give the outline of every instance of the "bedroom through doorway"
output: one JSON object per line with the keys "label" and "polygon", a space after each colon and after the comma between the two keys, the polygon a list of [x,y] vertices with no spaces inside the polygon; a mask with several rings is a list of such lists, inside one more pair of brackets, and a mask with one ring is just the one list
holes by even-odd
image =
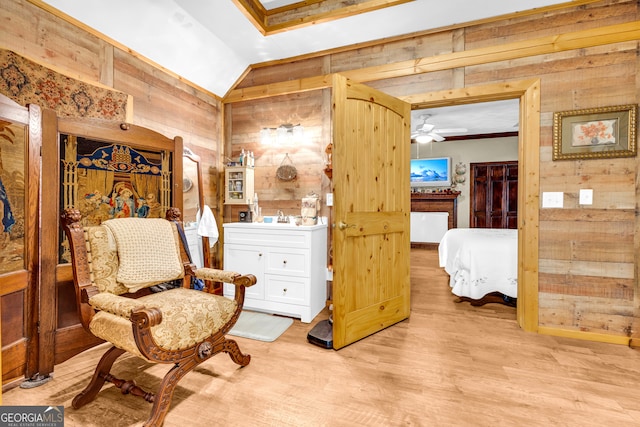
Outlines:
{"label": "bedroom through doorway", "polygon": [[[518,178],[517,253],[518,264],[517,277],[517,300],[516,319],[519,326],[527,331],[538,332],[538,251],[539,196],[540,132],[540,91],[538,79],[507,82],[407,96],[400,98],[412,105],[412,110],[420,110],[506,100],[518,100],[518,133],[517,140]],[[426,157],[421,147],[421,156]]]}
{"label": "bedroom through doorway", "polygon": [[[412,159],[424,159],[425,165],[432,160],[448,158],[447,187],[412,187],[413,197],[423,197],[422,192],[455,193],[456,218],[449,222],[449,228],[457,228],[444,236],[443,250],[458,241],[456,237],[462,233],[475,233],[468,228],[514,229],[486,233],[495,233],[496,237],[475,239],[471,237],[461,247],[441,252],[439,257],[427,252],[423,254],[425,259],[444,271],[451,280],[448,288],[454,300],[477,308],[489,303],[497,303],[510,307],[514,321],[517,292],[517,212],[519,99],[514,99],[423,109],[412,111]],[[416,226],[434,225],[434,230],[426,234],[413,229],[412,236],[431,235],[429,239],[439,241],[446,231],[447,221],[443,222],[446,230],[436,230],[439,224],[425,220],[420,213],[411,213]],[[468,257],[459,256],[454,260],[451,251],[461,254],[475,250],[475,258],[484,260],[481,266],[476,262],[467,265]],[[497,258],[508,259],[508,265],[492,266]],[[449,213],[439,212],[425,215],[436,220]],[[412,246],[417,247],[425,245],[412,240]],[[438,243],[426,245],[437,250]],[[436,201],[435,209],[440,207]],[[412,169],[412,176],[417,172]],[[439,176],[442,171],[435,171]]]}

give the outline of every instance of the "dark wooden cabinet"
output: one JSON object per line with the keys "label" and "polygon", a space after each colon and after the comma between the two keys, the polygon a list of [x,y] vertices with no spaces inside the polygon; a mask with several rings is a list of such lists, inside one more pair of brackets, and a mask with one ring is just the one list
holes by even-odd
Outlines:
{"label": "dark wooden cabinet", "polygon": [[471,181],[470,198],[470,228],[508,228],[513,229],[517,228],[518,194],[518,161],[513,161],[503,162],[475,163],[470,164]]}

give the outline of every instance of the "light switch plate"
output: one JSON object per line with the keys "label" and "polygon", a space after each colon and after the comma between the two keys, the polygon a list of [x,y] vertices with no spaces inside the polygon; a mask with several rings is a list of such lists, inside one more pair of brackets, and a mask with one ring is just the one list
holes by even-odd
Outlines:
{"label": "light switch plate", "polygon": [[593,190],[591,189],[580,189],[579,196],[579,204],[582,205],[592,205],[593,203]]}
{"label": "light switch plate", "polygon": [[333,206],[333,194],[331,193],[327,193],[326,196],[326,205],[329,206]]}
{"label": "light switch plate", "polygon": [[563,204],[564,192],[543,192],[542,197],[542,208],[562,208]]}

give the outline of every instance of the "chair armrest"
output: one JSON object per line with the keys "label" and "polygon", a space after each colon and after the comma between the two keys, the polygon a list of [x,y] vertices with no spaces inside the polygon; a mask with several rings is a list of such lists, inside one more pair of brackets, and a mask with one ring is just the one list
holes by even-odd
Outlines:
{"label": "chair armrest", "polygon": [[240,275],[239,273],[230,271],[210,268],[200,268],[195,271],[195,277],[200,279],[228,283],[248,287],[253,286],[256,282],[255,276],[249,274],[247,275]]}
{"label": "chair armrest", "polygon": [[151,309],[142,305],[139,300],[120,296],[105,292],[94,295],[89,299],[89,303],[94,309],[107,312],[124,318],[129,319],[133,312],[143,309]]}

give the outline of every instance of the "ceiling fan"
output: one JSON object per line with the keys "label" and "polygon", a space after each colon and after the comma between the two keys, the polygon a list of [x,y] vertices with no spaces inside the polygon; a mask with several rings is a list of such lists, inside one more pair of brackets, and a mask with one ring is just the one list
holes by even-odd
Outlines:
{"label": "ceiling fan", "polygon": [[411,142],[425,143],[432,142],[440,142],[445,141],[446,138],[440,134],[447,133],[461,133],[468,132],[466,128],[437,129],[435,125],[427,123],[427,120],[432,116],[429,114],[424,114],[419,117],[422,122],[416,126],[415,130],[411,135]]}

